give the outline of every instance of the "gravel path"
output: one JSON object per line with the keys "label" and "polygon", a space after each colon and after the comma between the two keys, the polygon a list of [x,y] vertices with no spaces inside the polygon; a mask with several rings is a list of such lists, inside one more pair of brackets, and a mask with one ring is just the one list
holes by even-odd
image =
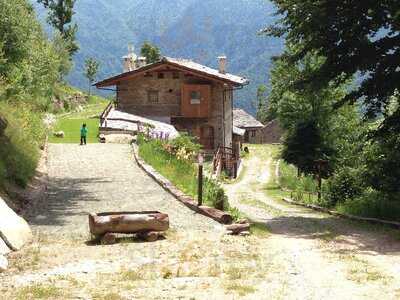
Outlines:
{"label": "gravel path", "polygon": [[133,159],[131,149],[128,145],[108,144],[90,144],[83,146],[68,144],[51,144],[49,148],[48,161],[48,174],[49,178],[48,199],[30,211],[27,217],[30,224],[39,231],[54,234],[83,234],[88,232],[87,217],[88,212],[115,211],[158,210],[169,214],[172,229],[209,230],[219,225],[210,219],[195,213],[184,206],[164,190],[138,167]]}

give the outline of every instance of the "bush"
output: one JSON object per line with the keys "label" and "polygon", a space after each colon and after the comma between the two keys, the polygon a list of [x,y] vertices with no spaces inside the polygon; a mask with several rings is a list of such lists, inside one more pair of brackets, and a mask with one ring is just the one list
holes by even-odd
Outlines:
{"label": "bush", "polygon": [[221,186],[216,180],[205,177],[204,179],[204,183],[203,194],[205,201],[206,202],[210,204],[214,207],[223,210],[228,208],[226,206],[228,202],[227,197],[224,190]]}
{"label": "bush", "polygon": [[178,137],[172,140],[170,144],[171,148],[176,156],[181,159],[191,159],[195,157],[199,152],[201,148],[201,146],[197,141],[195,137],[193,137],[186,133],[181,133]]}
{"label": "bush", "polygon": [[347,201],[359,197],[363,193],[364,187],[362,179],[361,169],[357,169],[348,167],[344,167],[336,171],[335,175],[328,179],[327,190],[326,198],[330,206],[334,206],[338,203],[342,203]]}

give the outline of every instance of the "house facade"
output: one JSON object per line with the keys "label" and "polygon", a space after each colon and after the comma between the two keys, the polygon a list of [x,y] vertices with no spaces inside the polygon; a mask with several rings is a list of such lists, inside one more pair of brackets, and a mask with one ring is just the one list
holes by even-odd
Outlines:
{"label": "house facade", "polygon": [[151,64],[147,64],[132,54],[124,57],[124,73],[111,77],[95,84],[97,88],[106,88],[115,87],[116,95],[116,108],[120,111],[173,125],[179,131],[186,132],[197,137],[205,150],[213,150],[220,146],[232,148],[233,124],[233,91],[249,82],[244,78],[226,73],[225,67],[226,63],[226,57],[219,57],[219,70],[214,69],[201,65],[189,60],[164,57],[158,62]]}

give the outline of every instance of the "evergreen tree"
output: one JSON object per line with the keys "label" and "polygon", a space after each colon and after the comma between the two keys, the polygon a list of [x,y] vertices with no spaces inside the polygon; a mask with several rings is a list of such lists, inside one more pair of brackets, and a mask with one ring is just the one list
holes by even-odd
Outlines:
{"label": "evergreen tree", "polygon": [[93,58],[89,58],[85,60],[85,76],[88,80],[89,84],[89,97],[91,93],[91,87],[93,83],[94,82],[100,66],[99,62],[98,62]]}
{"label": "evergreen tree", "polygon": [[76,35],[78,28],[76,24],[71,24],[74,11],[73,11],[75,0],[38,0],[39,3],[42,3],[45,8],[49,9],[48,18],[48,23],[54,27],[60,34],[65,41],[67,45],[70,56],[74,55],[79,49],[79,47],[76,41]]}
{"label": "evergreen tree", "polygon": [[148,64],[156,62],[160,60],[161,58],[161,54],[160,49],[156,46],[146,41],[145,41],[142,46],[141,49],[141,55],[145,57],[146,57],[147,62]]}

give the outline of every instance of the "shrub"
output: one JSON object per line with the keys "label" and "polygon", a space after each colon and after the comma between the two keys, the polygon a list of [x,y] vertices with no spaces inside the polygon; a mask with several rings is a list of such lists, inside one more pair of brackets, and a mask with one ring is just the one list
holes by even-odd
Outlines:
{"label": "shrub", "polygon": [[174,154],[180,159],[191,159],[195,157],[199,152],[201,148],[201,145],[197,142],[195,137],[193,137],[186,133],[181,133],[178,137],[174,139],[170,142],[171,148],[172,150],[173,148],[173,154]]}
{"label": "shrub", "polygon": [[225,192],[221,186],[216,180],[205,177],[204,180],[204,186],[203,191],[205,202],[209,203],[212,206],[219,209],[223,210],[227,208],[226,206],[227,202],[228,204],[227,197],[225,194]]}
{"label": "shrub", "polygon": [[348,167],[344,167],[336,171],[335,175],[328,179],[327,190],[326,198],[330,206],[334,206],[338,203],[342,203],[355,198],[359,197],[363,192],[364,186],[362,180],[362,176],[361,171],[362,170]]}

